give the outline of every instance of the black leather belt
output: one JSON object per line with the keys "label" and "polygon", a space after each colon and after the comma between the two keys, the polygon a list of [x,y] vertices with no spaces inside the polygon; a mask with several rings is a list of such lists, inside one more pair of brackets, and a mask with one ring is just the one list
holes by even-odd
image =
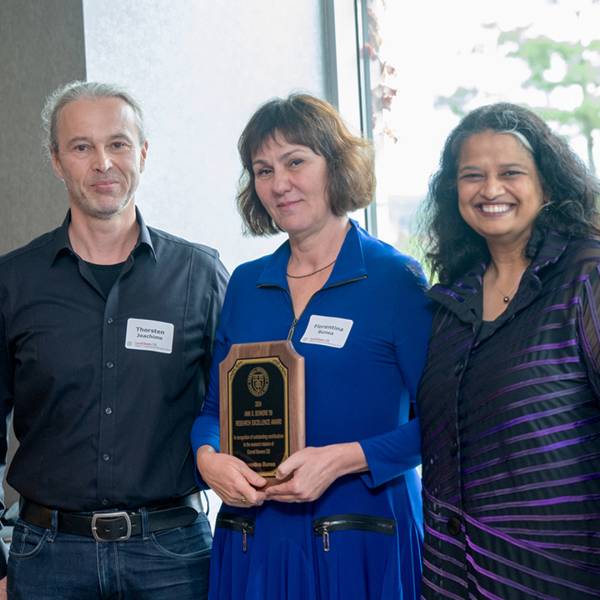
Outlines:
{"label": "black leather belt", "polygon": [[[142,517],[140,509],[130,510],[80,513],[57,511],[57,528],[60,532],[95,538],[97,542],[123,541],[142,533]],[[192,524],[202,510],[197,493],[162,504],[146,508],[147,514],[147,532],[154,532]],[[20,516],[26,522],[36,526],[48,529],[52,528],[52,515],[54,510],[23,498],[21,501]]]}

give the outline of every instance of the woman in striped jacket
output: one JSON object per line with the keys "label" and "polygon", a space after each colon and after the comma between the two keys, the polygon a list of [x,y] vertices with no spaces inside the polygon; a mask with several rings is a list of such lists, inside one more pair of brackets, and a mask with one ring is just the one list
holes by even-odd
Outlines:
{"label": "woman in striped jacket", "polygon": [[596,227],[599,184],[564,141],[531,111],[509,103],[481,107],[466,116],[449,136],[441,158],[440,169],[432,179],[426,213],[429,238],[429,264],[440,280],[429,292],[437,304],[427,364],[418,398],[422,429],[425,526],[423,597],[459,599],[600,598],[600,244]]}

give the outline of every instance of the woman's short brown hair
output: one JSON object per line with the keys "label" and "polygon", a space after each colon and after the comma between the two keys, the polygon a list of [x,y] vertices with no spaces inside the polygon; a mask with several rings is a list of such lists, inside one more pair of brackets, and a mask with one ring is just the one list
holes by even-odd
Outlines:
{"label": "woman's short brown hair", "polygon": [[255,179],[252,165],[253,157],[266,141],[280,135],[289,143],[306,146],[326,160],[328,177],[327,195],[333,215],[340,216],[366,206],[372,201],[375,187],[373,155],[371,144],[367,141],[351,134],[338,113],[329,103],[307,94],[292,94],[286,99],[276,98],[261,106],[250,119],[239,139],[238,148],[243,167],[237,198],[237,205],[247,231],[254,235],[270,235],[281,231],[263,207],[255,191]]}

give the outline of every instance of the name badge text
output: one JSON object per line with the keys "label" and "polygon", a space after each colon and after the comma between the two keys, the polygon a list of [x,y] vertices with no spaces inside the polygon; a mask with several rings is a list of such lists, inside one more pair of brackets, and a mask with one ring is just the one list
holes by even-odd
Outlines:
{"label": "name badge text", "polygon": [[352,320],[342,318],[316,315],[311,315],[308,325],[304,334],[300,341],[304,343],[315,344],[327,346],[334,348],[342,348],[345,344],[353,324]]}
{"label": "name badge text", "polygon": [[174,325],[170,323],[143,319],[129,318],[127,321],[125,348],[132,350],[140,350],[171,354],[173,345]]}

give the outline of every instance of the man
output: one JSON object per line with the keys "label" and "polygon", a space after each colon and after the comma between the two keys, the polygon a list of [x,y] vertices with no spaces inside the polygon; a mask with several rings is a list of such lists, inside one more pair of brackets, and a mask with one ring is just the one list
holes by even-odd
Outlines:
{"label": "man", "polygon": [[179,600],[206,597],[211,532],[204,513],[199,509],[194,462],[189,443],[189,431],[203,400],[217,318],[228,276],[215,251],[146,226],[133,200],[148,153],[140,105],[123,89],[107,84],[74,82],[54,92],[45,108],[49,154],[56,174],[66,185],[70,208],[63,225],[0,259],[0,414],[14,405],[14,428],[20,444],[9,470],[8,481],[21,494],[20,520],[14,531],[8,566],[8,594],[13,599],[49,599],[138,598]]}

